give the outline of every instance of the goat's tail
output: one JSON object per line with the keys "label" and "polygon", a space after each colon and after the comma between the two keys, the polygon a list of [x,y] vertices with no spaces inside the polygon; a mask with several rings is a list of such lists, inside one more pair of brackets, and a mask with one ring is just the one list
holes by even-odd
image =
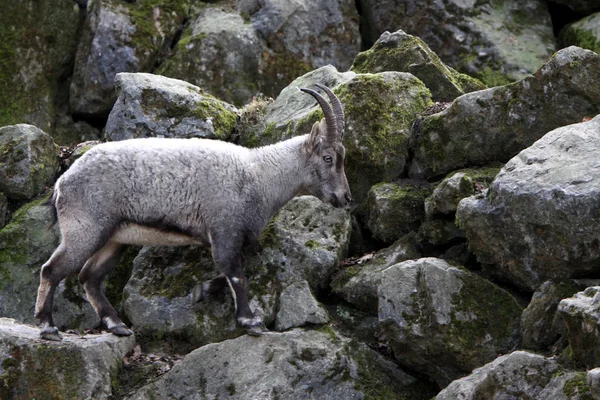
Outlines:
{"label": "goat's tail", "polygon": [[58,190],[55,188],[52,193],[51,197],[47,200],[42,203],[42,205],[51,207],[52,216],[52,220],[48,228],[49,229],[51,229],[55,225],[58,220],[58,217],[56,203],[58,196]]}

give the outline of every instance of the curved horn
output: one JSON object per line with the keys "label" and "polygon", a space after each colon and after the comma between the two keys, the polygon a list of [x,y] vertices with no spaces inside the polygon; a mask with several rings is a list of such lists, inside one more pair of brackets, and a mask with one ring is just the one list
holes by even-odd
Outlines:
{"label": "curved horn", "polygon": [[302,91],[309,94],[314,97],[322,108],[324,114],[328,132],[327,135],[329,139],[333,139],[337,138],[338,125],[332,109],[325,99],[320,94],[313,90],[305,88],[298,88]]}
{"label": "curved horn", "polygon": [[332,107],[336,117],[339,132],[342,138],[344,134],[345,120],[344,113],[342,105],[339,99],[333,92],[329,87],[316,83],[316,86],[325,91],[329,98],[331,102]]}

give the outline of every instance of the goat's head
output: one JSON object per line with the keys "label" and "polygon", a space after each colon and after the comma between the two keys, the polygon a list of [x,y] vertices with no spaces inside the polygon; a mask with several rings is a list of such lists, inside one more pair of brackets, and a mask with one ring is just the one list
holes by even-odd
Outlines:
{"label": "goat's head", "polygon": [[307,178],[306,190],[324,202],[328,202],[336,207],[347,207],[351,201],[351,195],[344,169],[345,150],[342,141],[344,130],[344,112],[340,101],[334,93],[327,87],[317,84],[329,97],[331,105],[316,91],[304,88],[299,89],[314,97],[322,108],[325,118],[313,125],[311,132],[305,144],[305,149],[308,155],[307,160],[310,174]]}

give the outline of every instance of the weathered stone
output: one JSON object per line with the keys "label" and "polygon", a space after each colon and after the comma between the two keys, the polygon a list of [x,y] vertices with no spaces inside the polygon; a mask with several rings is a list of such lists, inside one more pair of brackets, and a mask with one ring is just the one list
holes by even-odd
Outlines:
{"label": "weathered stone", "polygon": [[[52,220],[51,214],[48,208],[41,205],[45,198],[27,204],[15,212],[9,222],[0,232],[0,315],[13,318],[21,322],[34,324],[34,310],[41,266],[49,258],[59,241],[58,227],[48,228]],[[55,298],[55,310],[53,315],[56,326],[63,330],[67,328],[72,329],[91,328],[98,323],[98,318],[92,308],[85,299],[82,288],[77,281],[77,276],[70,276],[59,284]]]}
{"label": "weathered stone", "polygon": [[472,374],[461,379],[454,381],[438,394],[435,400],[449,400],[462,399],[466,400],[489,399],[522,399],[526,400],[549,399],[553,397],[541,397],[540,394],[556,373],[561,371],[560,366],[554,360],[523,351],[518,351],[502,356],[480,368],[475,369]]}
{"label": "weathered stone", "polygon": [[572,296],[586,287],[572,280],[559,282],[548,281],[541,285],[534,294],[529,304],[522,314],[521,321],[522,343],[523,348],[534,350],[542,350],[547,349],[555,343],[559,338],[566,337],[567,331],[564,321],[557,313],[557,308],[560,301]]}
{"label": "weathered stone", "polygon": [[64,334],[61,343],[40,341],[38,330],[30,326],[17,324],[14,320],[0,317],[0,398],[20,400],[31,399],[106,399],[113,398],[112,383],[116,378],[120,370],[123,357],[134,348],[135,340],[133,336],[125,338],[107,334],[82,336],[71,334]]}
{"label": "weathered stone", "polygon": [[586,372],[566,372],[561,374],[556,374],[552,379],[540,393],[537,397],[539,399],[566,400],[594,400],[589,387],[586,382]]}
{"label": "weathered stone", "polygon": [[443,61],[454,66],[460,71],[476,77],[491,86],[501,85],[522,78],[536,70],[551,54],[555,49],[555,42],[549,13],[545,2],[540,0],[530,0],[525,3],[517,0],[505,0],[490,2],[478,2],[474,0],[425,1],[403,0],[390,1],[360,0],[360,6],[364,17],[363,34],[368,42],[374,42],[385,30],[394,31],[400,28],[423,39]]}
{"label": "weathered stone", "polygon": [[[135,330],[149,339],[171,336],[196,346],[236,337],[245,332],[236,326],[234,304],[228,290],[194,305],[195,291],[200,283],[216,277],[222,272],[215,267],[209,250],[198,247],[182,248],[164,248],[144,248],[135,260],[132,275],[124,291],[125,296],[124,309]],[[277,299],[282,288],[303,280],[308,282],[312,290],[318,291],[326,288],[333,272],[342,258],[346,255],[350,232],[350,216],[343,210],[334,208],[313,197],[305,196],[291,200],[271,221],[260,239],[263,248],[259,254],[248,256],[245,268],[250,307],[258,313],[268,326],[275,319]]]}
{"label": "weathered stone", "polygon": [[[175,54],[158,69],[159,74],[187,81],[200,87],[220,99],[240,106],[246,103],[259,91],[271,93],[268,83],[259,80],[261,69],[261,57],[267,50],[265,43],[259,37],[253,26],[245,21],[239,14],[223,11],[221,5],[214,8],[209,6],[203,9],[182,35],[175,48]],[[263,85],[270,90],[265,91]]]}
{"label": "weathered stone", "polygon": [[378,296],[377,291],[385,269],[393,265],[403,261],[420,258],[420,254],[418,250],[414,234],[409,234],[394,243],[389,247],[375,253],[372,258],[363,264],[353,265],[340,271],[335,277],[332,283],[332,288],[348,302],[352,304],[361,310],[377,315],[378,309]]}
{"label": "weathered stone", "polygon": [[114,80],[116,74],[120,72],[130,72],[147,71],[153,68],[159,53],[169,46],[177,30],[187,15],[187,1],[163,0],[142,0],[134,2],[127,2],[112,0],[98,0],[92,2],[89,7],[85,25],[76,55],[74,72],[70,88],[70,106],[73,113],[103,117],[107,116],[116,99]]}
{"label": "weathered stone", "polygon": [[417,121],[412,130],[411,147],[415,154],[409,173],[412,178],[436,177],[468,165],[484,165],[494,161],[505,162],[553,129],[581,121],[586,117],[593,117],[600,112],[600,54],[574,47],[569,47],[558,52],[533,75],[511,85],[493,88],[464,95],[458,98],[446,109],[439,113],[427,116]]}
{"label": "weathered stone", "polygon": [[458,243],[465,240],[465,232],[457,226],[454,219],[435,218],[433,219],[425,219],[418,229],[420,242],[433,246],[445,246]]}
{"label": "weathered stone", "polygon": [[577,293],[572,298],[564,299],[559,303],[558,308],[559,313],[566,323],[568,331],[569,346],[568,351],[569,361],[577,365],[583,366],[587,368],[593,368],[600,365],[600,350],[597,345],[600,340],[600,286],[589,287],[582,292]]}
{"label": "weathered stone", "polygon": [[329,322],[329,316],[327,312],[318,302],[314,297],[307,282],[301,281],[290,285],[282,290],[279,300],[279,309],[276,316],[275,329],[281,331],[296,327],[300,327],[309,324],[321,325]]}
{"label": "weathered stone", "polygon": [[434,101],[451,101],[462,94],[487,88],[481,82],[466,75],[461,74],[441,61],[437,55],[418,37],[406,34],[404,31],[400,30],[393,33],[385,32],[377,40],[371,49],[358,54],[353,63],[351,70],[358,73],[376,73],[387,71],[409,72],[424,82],[431,92]]}
{"label": "weathered stone", "polygon": [[166,398],[170,397],[196,399],[205,398],[267,399],[283,398],[348,399],[371,398],[424,399],[433,394],[414,379],[367,347],[339,336],[330,327],[327,332],[295,330],[283,333],[267,333],[258,339],[246,335],[236,339],[207,345],[188,354],[181,363],[156,381],[140,389],[129,399]]}
{"label": "weathered stone", "polygon": [[31,199],[43,191],[45,187],[51,184],[58,170],[59,161],[54,142],[50,136],[35,126],[23,124],[19,124],[0,128],[0,189],[9,199],[23,200]]}
{"label": "weathered stone", "polygon": [[597,197],[600,190],[600,176],[594,173],[597,163],[597,152],[600,147],[600,116],[588,122],[568,126],[552,131],[508,162],[496,178],[485,196],[465,198],[459,203],[457,218],[461,227],[466,231],[470,247],[487,271],[497,277],[529,290],[535,290],[546,280],[580,277],[598,270],[600,251],[598,244],[599,228],[595,222],[600,212]]}
{"label": "weathered stone", "polygon": [[386,243],[391,243],[412,231],[417,231],[425,216],[424,201],[431,193],[431,186],[420,182],[404,181],[390,183],[382,183],[374,185],[368,193],[366,201],[366,224],[373,235],[373,237]]}
{"label": "weathered stone", "polygon": [[594,399],[600,398],[600,368],[595,368],[587,372],[586,383],[590,390],[590,391]]}
{"label": "weathered stone", "polygon": [[2,40],[0,46],[0,126],[22,123],[32,124],[48,132],[52,132],[55,116],[55,98],[59,87],[71,68],[77,44],[77,35],[81,20],[79,8],[74,1],[41,0],[37,1],[17,2],[8,0],[1,2],[0,25],[0,36]]}
{"label": "weathered stone", "polygon": [[559,40],[562,46],[564,47],[573,45],[599,53],[600,53],[600,12],[597,12],[569,25],[562,29],[559,35]]}
{"label": "weathered stone", "polygon": [[141,73],[119,73],[115,80],[119,96],[115,105],[109,116],[106,127],[106,137],[112,141],[144,137],[174,137],[183,138],[198,137],[223,140],[228,139],[238,120],[236,108],[205,93],[199,88],[186,82],[157,75]]}
{"label": "weathered stone", "polygon": [[518,343],[519,321],[522,309],[513,297],[507,292],[475,274],[451,266],[443,260],[432,258],[425,258],[397,264],[385,270],[379,288],[379,320],[397,361],[431,377],[443,388],[452,381],[468,373],[474,368],[492,360],[515,347]]}

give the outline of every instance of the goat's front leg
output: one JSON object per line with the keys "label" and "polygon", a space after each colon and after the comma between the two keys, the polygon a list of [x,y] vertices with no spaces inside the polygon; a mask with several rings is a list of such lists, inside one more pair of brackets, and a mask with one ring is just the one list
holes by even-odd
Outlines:
{"label": "goat's front leg", "polygon": [[231,290],[232,295],[235,303],[237,321],[240,326],[246,329],[248,334],[253,335],[261,335],[264,329],[262,319],[254,314],[250,308],[246,288],[246,279],[243,272],[242,265],[242,257],[239,249],[235,251],[227,246],[221,246],[213,241],[212,250],[213,248],[213,257],[216,263],[222,268],[227,284]]}

